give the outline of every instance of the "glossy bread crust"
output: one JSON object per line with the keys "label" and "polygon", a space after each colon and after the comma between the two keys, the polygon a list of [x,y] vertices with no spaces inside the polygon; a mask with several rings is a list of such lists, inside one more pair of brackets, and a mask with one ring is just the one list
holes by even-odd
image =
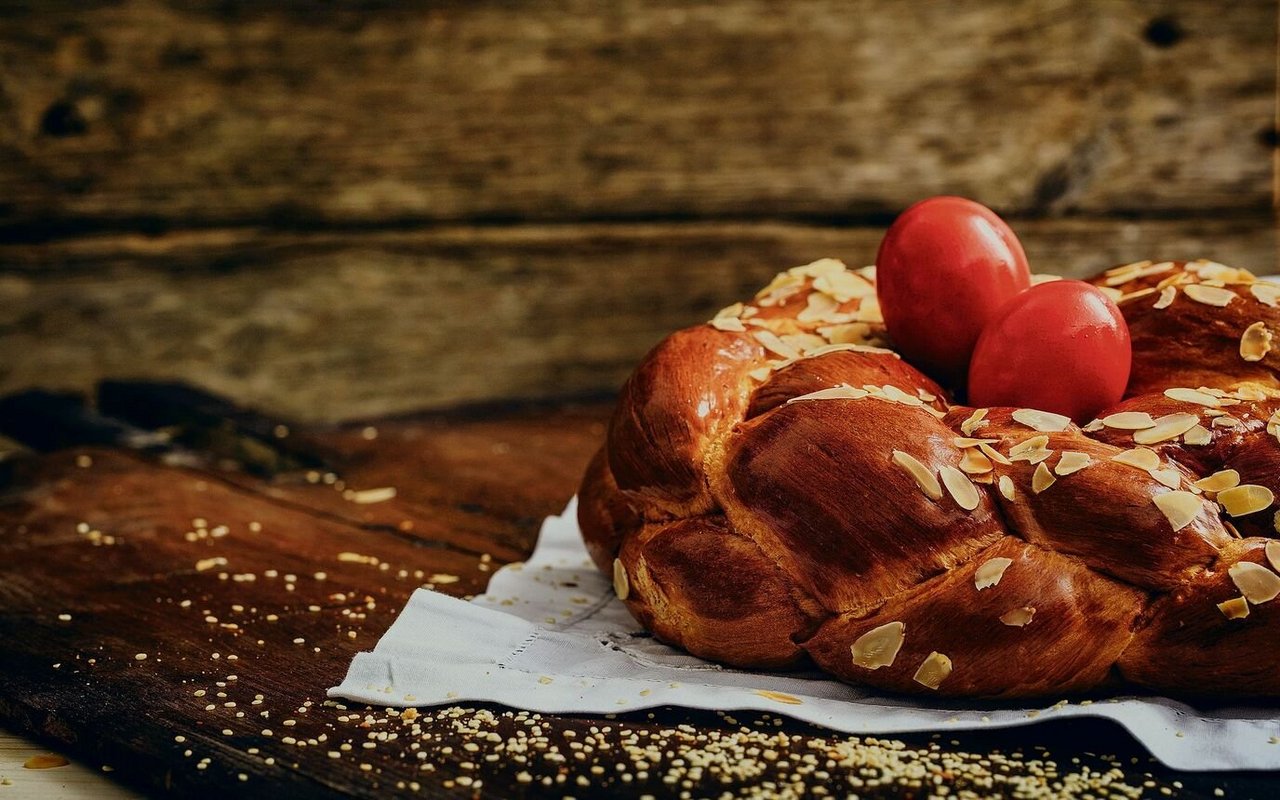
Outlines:
{"label": "glossy bread crust", "polygon": [[674,333],[647,355],[623,389],[605,444],[588,468],[580,491],[579,520],[589,552],[636,618],[657,637],[702,657],[740,667],[774,669],[814,664],[844,681],[900,692],[982,697],[1048,696],[1128,683],[1181,695],[1280,696],[1280,675],[1268,656],[1280,646],[1280,550],[1274,499],[1280,493],[1280,356],[1270,350],[1271,332],[1280,329],[1280,288],[1214,262],[1143,262],[1107,271],[1092,281],[1116,298],[1134,337],[1133,376],[1125,400],[1085,427],[1029,409],[964,407],[889,348],[874,290],[874,268],[855,271],[825,259],[781,274],[750,301],[725,309],[710,323]]}

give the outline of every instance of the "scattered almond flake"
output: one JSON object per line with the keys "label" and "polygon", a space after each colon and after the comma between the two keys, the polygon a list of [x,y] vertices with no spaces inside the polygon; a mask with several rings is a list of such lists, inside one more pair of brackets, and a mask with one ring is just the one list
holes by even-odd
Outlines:
{"label": "scattered almond flake", "polygon": [[1058,432],[1066,430],[1071,422],[1070,418],[1064,415],[1027,408],[1023,408],[1014,411],[1011,416],[1016,421],[1039,432]]}
{"label": "scattered almond flake", "polygon": [[827,294],[816,291],[810,293],[807,298],[806,308],[796,315],[796,319],[801,322],[813,322],[824,321],[830,315],[838,311],[840,304],[835,298]]}
{"label": "scattered almond flake", "polygon": [[884,321],[878,298],[874,295],[868,295],[861,299],[858,311],[858,321],[876,324],[882,324]]}
{"label": "scattered almond flake", "polygon": [[615,593],[620,600],[626,600],[629,595],[629,579],[625,568],[620,559],[615,558],[613,562],[613,585]]}
{"label": "scattered almond flake", "polygon": [[1153,479],[1170,489],[1177,489],[1181,486],[1182,478],[1181,472],[1175,467],[1147,470]]}
{"label": "scattered almond flake", "polygon": [[845,264],[837,258],[824,257],[804,265],[793,267],[788,270],[786,274],[802,278],[808,277],[817,278],[845,272],[847,268]]}
{"label": "scattered almond flake", "polygon": [[1177,401],[1193,403],[1212,408],[1217,408],[1220,404],[1219,399],[1210,394],[1193,389],[1182,387],[1168,388],[1163,393],[1165,397]]}
{"label": "scattered almond flake", "polygon": [[1225,307],[1237,296],[1232,290],[1200,284],[1189,284],[1182,289],[1187,297],[1199,303],[1217,307]]}
{"label": "scattered almond flake", "polygon": [[988,412],[988,408],[978,408],[968,418],[961,423],[960,428],[961,432],[966,436],[970,436],[980,427],[986,424],[985,418]]}
{"label": "scattered almond flake", "polygon": [[924,660],[913,677],[914,681],[931,689],[937,689],[940,685],[952,672],[952,662],[949,657],[934,650]]}
{"label": "scattered almond flake", "polygon": [[999,477],[998,486],[999,490],[1006,500],[1012,502],[1016,500],[1016,490],[1013,480],[1007,475],[1003,475]]}
{"label": "scattered almond flake", "polygon": [[1280,575],[1257,563],[1243,561],[1230,566],[1228,573],[1233,582],[1247,601],[1255,605],[1272,601],[1280,592]]}
{"label": "scattered almond flake", "polygon": [[959,448],[978,448],[982,443],[990,444],[1000,441],[997,439],[986,439],[963,437],[953,437],[952,441],[955,446]]}
{"label": "scattered almond flake", "polygon": [[1230,516],[1237,517],[1263,510],[1271,506],[1274,501],[1274,493],[1265,486],[1250,484],[1243,484],[1220,491],[1217,495],[1216,500]]}
{"label": "scattered almond flake", "polygon": [[1049,438],[1046,434],[1031,437],[1012,446],[1009,450],[1009,456],[1011,459],[1024,453],[1034,451],[1047,449]]}
{"label": "scattered almond flake", "polygon": [[1234,417],[1227,415],[1221,415],[1213,418],[1210,423],[1211,428],[1234,428],[1240,426],[1240,421]]}
{"label": "scattered almond flake", "polygon": [[1239,472],[1233,469],[1224,469],[1194,482],[1193,485],[1206,492],[1220,492],[1238,486],[1240,481]]}
{"label": "scattered almond flake", "polygon": [[1266,326],[1264,322],[1259,321],[1248,326],[1240,339],[1239,352],[1242,359],[1247,362],[1254,362],[1262,360],[1271,349],[1273,335]]}
{"label": "scattered almond flake", "polygon": [[1140,260],[1142,261],[1133,262],[1118,266],[1105,270],[1103,274],[1108,277],[1135,272],[1153,264],[1152,260]]}
{"label": "scattered almond flake", "polygon": [[1170,285],[1159,288],[1160,295],[1152,307],[1159,310],[1168,308],[1173,302],[1177,293],[1177,287]]}
{"label": "scattered almond flake", "polygon": [[844,384],[840,386],[827,388],[789,399],[786,404],[807,401],[842,399],[860,399],[869,396],[867,391]]}
{"label": "scattered almond flake", "polygon": [[758,696],[778,702],[791,705],[800,705],[804,702],[799,698],[789,694],[770,690],[757,689],[752,692]]}
{"label": "scattered almond flake", "polygon": [[992,446],[986,443],[978,444],[978,449],[989,459],[993,462],[1004,465],[1009,465],[1013,463],[1008,458],[1001,454]]}
{"label": "scattered almond flake", "polygon": [[1014,627],[1023,627],[1030,623],[1035,613],[1035,607],[1024,606],[1023,607],[1012,609],[1001,616],[1000,620],[1004,625]]}
{"label": "scattered almond flake", "polygon": [[1280,299],[1280,285],[1266,282],[1257,282],[1250,285],[1250,290],[1255,299],[1264,304],[1271,307],[1277,307],[1277,304]]}
{"label": "scattered almond flake", "polygon": [[1198,424],[1187,431],[1183,436],[1183,442],[1188,445],[1203,446],[1211,444],[1212,440],[1212,435],[1210,431],[1202,425]]}
{"label": "scattered almond flake", "polygon": [[759,291],[755,296],[762,306],[774,306],[802,289],[805,283],[805,276],[788,272],[779,272],[771,282]]}
{"label": "scattered almond flake", "polygon": [[979,566],[974,573],[974,581],[978,591],[998,585],[1007,569],[1013,562],[1012,558],[1002,557],[996,557],[988,560]]}
{"label": "scattered almond flake", "polygon": [[1033,474],[1032,483],[1032,489],[1034,493],[1038,494],[1044,491],[1053,485],[1056,481],[1056,479],[1046,463],[1040,462]]}
{"label": "scattered almond flake", "polygon": [[370,489],[354,491],[350,490],[344,492],[344,498],[356,504],[372,504],[384,502],[395,498],[397,491],[395,487],[380,487]]}
{"label": "scattered almond flake", "polygon": [[1062,280],[1062,276],[1045,273],[1039,274],[1031,274],[1031,285],[1034,286],[1046,283]]}
{"label": "scattered almond flake", "polygon": [[942,482],[956,503],[964,510],[971,511],[977,508],[980,502],[980,495],[978,490],[967,476],[961,470],[949,465],[943,465],[940,470]]}
{"label": "scattered almond flake", "polygon": [[1214,281],[1230,283],[1253,283],[1257,278],[1246,269],[1234,268],[1220,263],[1205,259],[1199,259],[1187,265],[1188,269],[1194,270],[1201,279],[1207,281]]}
{"label": "scattered almond flake", "polygon": [[866,341],[871,332],[871,327],[866,323],[855,322],[818,327],[816,332],[832,344],[860,344]]}
{"label": "scattered almond flake", "polygon": [[224,557],[213,557],[199,560],[195,564],[196,571],[201,572],[227,565],[229,561]]}
{"label": "scattered almond flake", "polygon": [[1087,433],[1091,433],[1101,431],[1105,426],[1101,419],[1094,419],[1081,429]]}
{"label": "scattered almond flake", "polygon": [[817,277],[812,285],[814,289],[830,296],[841,303],[847,302],[854,299],[859,299],[875,292],[875,287],[868,281],[853,272],[844,271]]}
{"label": "scattered almond flake", "polygon": [[928,402],[932,402],[937,400],[937,396],[933,393],[928,391],[922,387],[918,387],[916,391],[917,396],[923,401]]}
{"label": "scattered almond flake", "polygon": [[1244,597],[1236,597],[1216,605],[1223,615],[1232,620],[1243,619],[1249,615],[1249,608],[1248,603]]}
{"label": "scattered almond flake", "polygon": [[827,347],[828,345],[827,341],[821,337],[814,334],[806,333],[794,333],[790,334],[785,334],[778,337],[788,346],[794,348],[802,354],[802,357],[812,351]]}
{"label": "scattered almond flake", "polygon": [[1138,444],[1153,444],[1179,437],[1199,423],[1198,415],[1186,413],[1176,413],[1163,416],[1156,420],[1153,427],[1137,431],[1133,435],[1134,441]]}
{"label": "scattered almond flake", "polygon": [[1054,471],[1059,476],[1067,476],[1087,467],[1092,463],[1091,457],[1086,453],[1075,451],[1063,451]]}
{"label": "scattered almond flake", "polygon": [[1156,495],[1152,501],[1165,516],[1175,532],[1190,524],[1199,514],[1201,510],[1200,502],[1196,495],[1188,491],[1176,490]]}
{"label": "scattered almond flake", "polygon": [[960,464],[960,469],[967,474],[978,475],[991,472],[994,468],[991,460],[979,450],[974,448],[964,449]]}
{"label": "scattered almond flake", "polygon": [[728,332],[745,332],[746,328],[742,320],[735,317],[728,317],[726,318],[717,318],[710,320],[708,324],[712,327],[718,330]]}
{"label": "scattered almond flake", "polygon": [[1275,570],[1280,571],[1280,541],[1272,540],[1266,543],[1264,550],[1267,560]]}
{"label": "scattered almond flake", "polygon": [[892,454],[893,462],[907,471],[913,478],[923,493],[932,500],[939,500],[942,496],[942,489],[937,478],[924,464],[909,454],[895,449]]}
{"label": "scattered almond flake", "polygon": [[1100,287],[1096,287],[1113,302],[1119,303],[1123,296],[1123,292],[1119,289],[1111,287],[1104,286]]}
{"label": "scattered almond flake", "polygon": [[800,353],[785,343],[775,334],[767,330],[755,330],[752,335],[765,349],[785,359],[797,359],[801,357]]}
{"label": "scattered almond flake", "polygon": [[1150,287],[1123,294],[1119,302],[1124,303],[1152,295],[1159,291],[1154,287]]}
{"label": "scattered almond flake", "polygon": [[744,303],[737,302],[721,309],[714,315],[713,319],[717,320],[726,319],[736,319],[741,317],[745,309]]}
{"label": "scattered almond flake", "polygon": [[[1271,397],[1280,396],[1276,391],[1249,381],[1237,386],[1233,393],[1234,397],[1244,401],[1258,401],[1265,400]],[[1229,405],[1225,401],[1222,405]]]}
{"label": "scattered almond flake", "polygon": [[885,384],[881,388],[886,398],[893,402],[905,405],[916,407],[924,405],[924,402],[917,396],[910,394],[895,386]]}
{"label": "scattered almond flake", "polygon": [[460,581],[459,576],[448,574],[436,573],[428,576],[426,580],[428,583],[444,585],[456,583]]}
{"label": "scattered almond flake", "polygon": [[851,647],[852,660],[855,665],[872,670],[892,665],[904,641],[905,626],[902,622],[896,621],[883,624],[866,632],[857,638]]}
{"label": "scattered almond flake", "polygon": [[754,380],[758,382],[763,382],[769,377],[772,372],[772,368],[766,366],[749,371],[748,375]]}

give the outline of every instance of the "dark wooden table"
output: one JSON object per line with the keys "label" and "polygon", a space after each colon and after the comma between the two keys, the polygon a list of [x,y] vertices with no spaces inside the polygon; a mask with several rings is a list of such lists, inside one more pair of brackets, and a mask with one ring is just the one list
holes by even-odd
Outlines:
{"label": "dark wooden table", "polygon": [[[37,737],[150,794],[195,797],[576,796],[766,796],[803,783],[842,796],[856,778],[862,795],[923,796],[933,780],[986,794],[962,766],[994,757],[1009,776],[1069,788],[1069,775],[1105,774],[1150,796],[1276,796],[1280,783],[1263,774],[1177,774],[1155,764],[1118,726],[1099,721],[1053,722],[1013,731],[914,735],[883,742],[861,741],[766,714],[717,714],[668,709],[605,717],[546,717],[478,704],[407,712],[326,702],[324,690],[340,681],[353,654],[371,648],[413,590],[425,585],[458,597],[480,593],[496,568],[529,555],[542,517],[561,510],[604,430],[608,401],[467,409],[340,427],[291,427],[173,387],[117,385],[102,390],[99,415],[66,398],[38,395],[0,402],[0,430],[49,452],[15,454],[0,462],[0,715],[6,727]],[[690,778],[690,765],[729,754],[763,765],[757,775],[709,767]],[[650,749],[645,776],[636,768],[635,742]]]}

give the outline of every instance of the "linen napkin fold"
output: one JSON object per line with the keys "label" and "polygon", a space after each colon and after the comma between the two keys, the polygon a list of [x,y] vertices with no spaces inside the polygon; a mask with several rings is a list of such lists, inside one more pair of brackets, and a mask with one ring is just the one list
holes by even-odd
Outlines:
{"label": "linen napkin fold", "polygon": [[602,714],[669,705],[708,710],[753,710],[781,714],[850,734],[879,734],[1018,726],[1049,719],[1086,716],[1110,718],[1121,724],[1165,765],[1184,770],[1280,770],[1280,707],[1195,708],[1166,698],[1132,695],[1097,701],[1017,704],[895,697],[844,684],[818,673],[772,673],[740,671],[712,664],[659,643],[641,629],[590,562],[576,525],[576,497],[561,515],[545,519],[533,556],[525,563],[505,566],[493,576],[487,593],[469,602],[419,589],[372,651],[356,655],[342,684],[328,695],[381,706],[428,706],[480,700],[543,713]]}

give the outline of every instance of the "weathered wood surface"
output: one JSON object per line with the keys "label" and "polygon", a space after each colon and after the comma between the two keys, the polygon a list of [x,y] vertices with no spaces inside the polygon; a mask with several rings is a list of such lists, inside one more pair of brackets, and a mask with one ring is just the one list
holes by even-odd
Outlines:
{"label": "weathered wood surface", "polygon": [[[682,752],[655,756],[650,778],[623,782],[614,766],[625,728],[646,736],[689,723],[695,733],[781,732],[794,738],[775,744],[781,759],[813,752],[811,743],[846,741],[806,726],[753,714],[740,719],[663,709],[611,719],[546,717],[541,734],[567,754],[599,727],[615,745],[580,761],[530,760],[531,785],[515,778],[519,765],[491,741],[466,732],[470,722],[504,739],[523,726],[494,710],[460,711],[455,719],[423,715],[416,729],[381,710],[324,705],[324,689],[340,679],[353,652],[371,647],[414,587],[435,580],[437,590],[459,595],[480,592],[495,568],[529,553],[540,517],[561,508],[601,435],[607,405],[551,407],[529,412],[449,414],[339,429],[309,429],[289,433],[326,444],[347,487],[397,486],[395,499],[371,505],[353,504],[324,479],[282,476],[268,484],[236,472],[171,468],[119,450],[77,448],[11,464],[0,499],[0,720],[95,766],[111,765],[111,776],[152,794],[185,797],[385,797],[390,794],[453,797],[668,795],[663,777]],[[999,733],[908,737],[906,741],[945,753],[1003,751],[1039,757],[1048,746],[1060,767],[1028,767],[1065,777],[1076,757],[1095,770],[1116,769],[1125,783],[1202,798],[1221,785],[1265,797],[1275,779],[1244,775],[1182,775],[1157,768],[1114,725],[1074,721]],[[745,794],[797,766],[753,776],[710,770],[693,794]],[[824,780],[838,793],[857,769],[838,766]],[[377,557],[379,565],[341,560],[343,551]],[[888,782],[881,793],[900,797],[904,786]],[[942,781],[964,785],[960,774],[939,771]]]}
{"label": "weathered wood surface", "polygon": [[[86,390],[103,377],[181,378],[295,418],[332,419],[379,415],[466,401],[612,391],[647,349],[672,330],[709,318],[719,308],[751,294],[780,269],[831,255],[859,265],[873,260],[882,229],[693,223],[687,224],[459,227],[413,232],[301,233],[224,229],[161,236],[117,235],[67,239],[40,245],[0,245],[0,392],[35,386]],[[1138,258],[1210,257],[1265,273],[1275,272],[1275,230],[1265,217],[1241,215],[1239,219],[1199,222],[1052,220],[1016,224],[1035,269],[1079,276]]]}
{"label": "weathered wood surface", "polygon": [[1010,3],[822,0],[779,4],[753,0],[590,3],[577,0],[525,4],[412,2],[325,6],[242,2],[6,2],[0,5],[0,223],[24,225],[15,236],[106,224],[150,226],[330,222],[379,225],[428,220],[847,217],[890,213],[930,193],[966,193],[1015,215],[1065,212],[1214,215],[1269,206],[1275,140],[1275,1],[1020,0]]}

